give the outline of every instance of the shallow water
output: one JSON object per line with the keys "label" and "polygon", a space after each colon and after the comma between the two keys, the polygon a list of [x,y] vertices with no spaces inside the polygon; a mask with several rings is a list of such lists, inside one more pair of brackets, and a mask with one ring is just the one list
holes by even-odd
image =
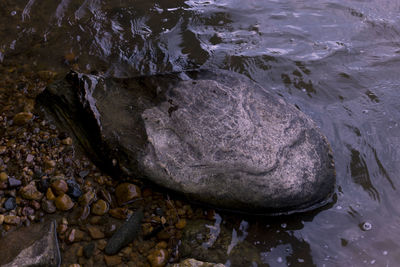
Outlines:
{"label": "shallow water", "polygon": [[[199,67],[228,69],[244,74],[266,87],[272,89],[312,117],[327,136],[333,148],[337,171],[337,201],[333,206],[312,213],[275,218],[254,219],[237,216],[233,220],[249,222],[246,240],[253,242],[260,250],[264,262],[274,266],[296,265],[313,266],[400,266],[400,207],[395,203],[399,200],[400,142],[399,120],[400,116],[400,76],[397,69],[400,65],[400,2],[395,0],[345,1],[287,1],[233,0],[211,1],[124,1],[74,0],[51,1],[25,0],[5,0],[0,10],[0,63],[27,64],[32,70],[52,70],[63,72],[72,67],[86,72],[97,71],[120,77],[193,69]],[[241,225],[233,223],[238,232]]]}

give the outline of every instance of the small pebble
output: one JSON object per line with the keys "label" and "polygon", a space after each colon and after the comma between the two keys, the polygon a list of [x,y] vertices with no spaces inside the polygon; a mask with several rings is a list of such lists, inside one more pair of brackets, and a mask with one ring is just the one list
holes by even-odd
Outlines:
{"label": "small pebble", "polygon": [[84,257],[86,257],[88,259],[92,257],[95,247],[95,244],[96,243],[92,242],[90,243],[83,248],[83,253]]}
{"label": "small pebble", "polygon": [[74,205],[74,203],[68,195],[64,194],[63,194],[59,196],[55,199],[55,204],[57,208],[58,209],[62,211],[66,211],[72,209]]}
{"label": "small pebble", "polygon": [[21,112],[17,114],[13,117],[13,122],[15,125],[19,125],[19,126],[23,125],[27,123],[33,118],[33,114],[29,112]]}
{"label": "small pebble", "polygon": [[104,255],[104,259],[106,263],[107,266],[116,266],[122,264],[122,259],[121,257],[117,255],[113,256]]}
{"label": "small pebble", "polygon": [[54,200],[56,197],[53,192],[51,188],[50,187],[47,189],[46,196],[48,200]]}
{"label": "small pebble", "polygon": [[101,199],[92,204],[92,206],[91,210],[92,214],[99,215],[99,216],[103,215],[107,213],[109,209],[109,206],[107,202]]}
{"label": "small pebble", "polygon": [[175,225],[176,228],[179,229],[184,229],[186,225],[186,220],[184,219],[179,219],[179,220]]}
{"label": "small pebble", "polygon": [[13,210],[15,209],[17,205],[16,203],[16,199],[13,197],[11,197],[7,199],[4,203],[4,208],[8,211]]}
{"label": "small pebble", "polygon": [[9,177],[8,180],[8,184],[10,188],[14,188],[20,186],[21,186],[22,182],[21,184],[21,181],[12,177]]}
{"label": "small pebble", "polygon": [[0,225],[2,225],[4,221],[5,217],[3,214],[0,214]]}
{"label": "small pebble", "polygon": [[89,205],[91,205],[94,200],[95,202],[96,198],[96,194],[92,191],[88,191],[79,198],[79,203],[84,206]]}
{"label": "small pebble", "polygon": [[69,137],[66,138],[62,140],[61,141],[62,144],[67,145],[72,145],[72,139]]}
{"label": "small pebble", "polygon": [[166,265],[168,258],[168,251],[165,249],[156,249],[147,256],[147,258],[151,266],[152,267],[162,267]]}
{"label": "small pebble", "polygon": [[66,181],[62,179],[54,181],[51,185],[51,187],[54,193],[59,196],[60,195],[67,193],[68,189],[68,185]]}
{"label": "small pebble", "polygon": [[33,155],[29,154],[28,154],[26,158],[26,162],[29,163],[33,161],[34,157]]}
{"label": "small pebble", "polygon": [[19,194],[24,198],[30,200],[41,200],[41,199],[43,196],[43,194],[37,190],[37,189],[34,182],[32,182],[26,186],[21,188]]}
{"label": "small pebble", "polygon": [[0,181],[5,182],[3,181],[7,181],[8,177],[7,173],[5,172],[0,172]]}
{"label": "small pebble", "polygon": [[115,192],[119,205],[122,205],[129,201],[140,197],[141,195],[140,188],[137,186],[133,184],[129,183],[123,183],[119,185],[118,185],[115,191]]}
{"label": "small pebble", "polygon": [[71,179],[70,178],[67,182],[68,188],[67,193],[70,197],[76,201],[77,201],[82,194],[82,192],[78,183],[75,181]]}
{"label": "small pebble", "polygon": [[20,217],[19,216],[11,215],[7,215],[5,216],[4,217],[4,223],[12,225],[19,225],[21,221]]}
{"label": "small pebble", "polygon": [[42,208],[45,212],[49,213],[53,213],[56,212],[56,207],[53,200],[43,199],[42,202]]}
{"label": "small pebble", "polygon": [[88,227],[87,225],[87,229],[92,239],[101,239],[105,237],[104,233],[101,231],[99,227],[95,226],[93,226],[89,225]]}

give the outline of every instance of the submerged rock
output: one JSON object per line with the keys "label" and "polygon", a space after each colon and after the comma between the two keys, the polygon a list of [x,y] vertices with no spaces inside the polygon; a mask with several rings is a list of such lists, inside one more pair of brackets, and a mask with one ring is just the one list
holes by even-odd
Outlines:
{"label": "submerged rock", "polygon": [[330,147],[326,139],[311,119],[293,106],[241,75],[223,71],[215,72],[196,72],[123,79],[107,78],[70,72],[65,79],[51,86],[38,98],[39,103],[51,110],[62,123],[70,128],[79,142],[97,163],[113,172],[145,178],[164,187],[184,194],[191,199],[217,207],[255,213],[271,213],[276,214],[302,210],[322,204],[333,191],[335,180],[335,172]]}

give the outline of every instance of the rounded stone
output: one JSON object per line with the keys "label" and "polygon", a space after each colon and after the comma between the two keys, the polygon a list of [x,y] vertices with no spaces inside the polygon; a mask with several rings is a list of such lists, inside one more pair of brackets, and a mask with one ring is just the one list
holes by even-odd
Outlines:
{"label": "rounded stone", "polygon": [[94,226],[91,225],[87,226],[87,229],[92,239],[101,239],[105,237],[105,234],[102,232],[98,226]]}
{"label": "rounded stone", "polygon": [[67,183],[68,187],[67,193],[72,199],[76,200],[80,199],[79,198],[82,194],[82,192],[79,185],[75,180],[70,179],[66,181],[68,182]]}
{"label": "rounded stone", "polygon": [[7,181],[8,177],[8,176],[6,172],[0,172],[0,181],[3,181],[1,182],[6,181]]}
{"label": "rounded stone", "polygon": [[179,219],[179,220],[175,225],[176,228],[179,229],[184,229],[186,225],[186,220],[184,219]]}
{"label": "rounded stone", "polygon": [[152,267],[162,267],[166,265],[168,258],[168,251],[165,249],[155,249],[154,251],[150,253],[147,257],[147,259]]}
{"label": "rounded stone", "polygon": [[51,185],[51,187],[53,191],[56,195],[61,195],[67,193],[68,189],[68,185],[66,181],[61,179],[54,181]]}
{"label": "rounded stone", "polygon": [[13,197],[11,197],[7,199],[4,203],[4,208],[8,211],[15,209],[17,205],[16,203],[16,199]]}
{"label": "rounded stone", "polygon": [[[45,107],[56,109],[68,107],[68,116],[58,112],[59,119],[67,121],[67,126],[85,118],[87,126],[74,132],[78,139],[85,139],[84,145],[95,161],[103,163],[104,168],[131,176],[140,175],[161,186],[183,194],[193,201],[201,202],[220,208],[252,213],[275,214],[284,214],[306,210],[326,204],[334,190],[335,174],[332,153],[329,143],[316,124],[295,106],[286,102],[273,91],[260,86],[243,75],[222,70],[208,71],[203,70],[175,75],[155,75],[122,80],[85,75],[70,71],[65,80],[47,88],[38,99]],[[119,205],[123,205],[127,201],[116,191]],[[99,148],[99,142],[104,145],[106,149]],[[107,153],[110,151],[121,151],[121,153]],[[63,99],[62,106],[57,100]],[[95,101],[96,105],[86,105]]]}
{"label": "rounded stone", "polygon": [[99,215],[103,215],[107,213],[109,209],[109,206],[107,202],[101,199],[92,204],[91,210],[92,214]]}
{"label": "rounded stone", "polygon": [[70,197],[66,194],[63,194],[56,197],[55,201],[55,205],[57,208],[58,209],[62,211],[66,211],[72,209],[74,205],[74,203]]}
{"label": "rounded stone", "polygon": [[86,206],[90,205],[96,200],[96,196],[95,192],[91,191],[89,191],[85,193],[79,198],[79,203],[84,206]]}
{"label": "rounded stone", "polygon": [[43,199],[42,200],[42,209],[47,213],[51,213],[49,214],[56,212],[56,207],[53,200]]}
{"label": "rounded stone", "polygon": [[17,114],[13,117],[13,122],[15,125],[19,125],[19,126],[23,125],[27,123],[33,118],[33,114],[29,112],[21,112]]}
{"label": "rounded stone", "polygon": [[119,205],[122,205],[136,198],[138,198],[141,196],[141,192],[139,187],[133,184],[129,183],[123,183],[119,185],[118,185],[115,191],[115,192],[117,199]]}

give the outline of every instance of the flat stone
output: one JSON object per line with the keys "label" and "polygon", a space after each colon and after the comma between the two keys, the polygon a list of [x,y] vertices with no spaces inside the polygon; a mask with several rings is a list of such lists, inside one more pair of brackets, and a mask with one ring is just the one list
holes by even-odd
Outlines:
{"label": "flat stone", "polygon": [[8,180],[8,184],[10,188],[15,188],[19,186],[21,186],[22,182],[19,180],[13,177],[9,177]]}
{"label": "flat stone", "polygon": [[105,249],[105,253],[109,255],[113,255],[119,252],[119,250],[126,246],[136,238],[140,230],[141,226],[141,222],[144,216],[142,211],[138,210],[133,214],[131,216],[128,221],[127,221],[118,229],[116,231],[111,237],[108,241]]}
{"label": "flat stone", "polygon": [[54,221],[46,224],[36,224],[29,227],[24,227],[5,236],[0,239],[0,265],[4,267],[33,266],[41,266],[56,267],[60,265],[61,261],[56,232],[56,223]]}
{"label": "flat stone", "polygon": [[17,114],[13,117],[13,123],[16,125],[23,125],[27,123],[33,118],[33,114],[29,112],[21,112]]}
{"label": "flat stone", "polygon": [[172,264],[171,267],[225,267],[227,266],[219,262],[218,264],[214,263],[199,261],[195,259],[189,258],[191,259],[186,259],[182,261],[179,263]]}
{"label": "flat stone", "polygon": [[105,237],[104,233],[102,232],[98,226],[94,226],[91,225],[87,226],[87,229],[92,239],[101,239]]}
{"label": "flat stone", "polygon": [[126,79],[105,78],[72,72],[65,79],[47,88],[36,100],[49,109],[66,109],[57,113],[61,121],[69,121],[64,125],[71,125],[76,138],[97,164],[111,172],[145,178],[157,184],[185,195],[190,199],[220,208],[252,213],[280,214],[306,210],[324,205],[332,194],[335,182],[335,173],[330,146],[326,138],[311,119],[292,105],[287,103],[273,92],[236,73],[219,70],[214,72],[201,71],[178,74],[149,76]]}
{"label": "flat stone", "polygon": [[13,215],[5,215],[4,218],[4,223],[12,225],[19,225],[21,221],[19,216]]}
{"label": "flat stone", "polygon": [[30,183],[24,187],[21,188],[19,192],[22,197],[29,200],[41,200],[43,196],[43,192],[42,194],[36,187],[35,183],[33,182]]}

